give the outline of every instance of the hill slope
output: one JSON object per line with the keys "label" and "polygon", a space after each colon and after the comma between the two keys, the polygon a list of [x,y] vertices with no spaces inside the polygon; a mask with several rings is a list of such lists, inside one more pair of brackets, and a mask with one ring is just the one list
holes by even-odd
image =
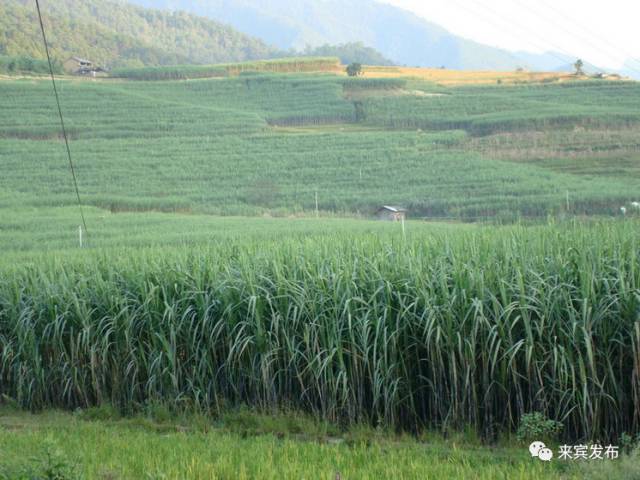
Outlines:
{"label": "hill slope", "polygon": [[[127,4],[123,1],[87,0],[58,0],[43,4],[45,23],[54,56],[63,60],[73,55],[86,57],[110,67],[125,66],[160,65],[187,63],[210,63],[261,59],[276,55],[277,51],[261,41],[238,32],[232,28],[212,20],[181,12],[173,13],[145,9]],[[36,58],[43,58],[43,53],[35,8],[31,0],[3,0],[0,4],[0,55],[26,55]]]}
{"label": "hill slope", "polygon": [[[365,44],[378,50],[397,64],[439,67],[443,66],[454,69],[510,70],[529,64],[517,54],[464,39],[403,9],[369,0],[301,0],[294,2],[281,0],[130,0],[134,3],[149,7],[168,9],[180,9],[228,23],[244,32],[258,37],[283,49],[313,47],[328,43],[333,44],[361,41]],[[528,60],[538,60],[537,67],[546,65],[545,56],[537,57],[533,54]]]}
{"label": "hill slope", "polygon": [[[412,216],[471,218],[558,213],[617,214],[624,202],[636,201],[640,185],[639,150],[640,90],[636,83],[595,81],[537,85],[439,87],[430,83],[401,79],[349,78],[330,75],[251,74],[222,79],[169,82],[64,81],[61,85],[62,100],[74,152],[83,202],[111,210],[174,210],[233,215],[288,214],[314,211],[316,191],[321,211],[372,213],[380,205],[398,204],[409,208]],[[0,204],[41,205],[72,205],[74,201],[50,86],[46,80],[27,81],[0,81],[0,166]]]}

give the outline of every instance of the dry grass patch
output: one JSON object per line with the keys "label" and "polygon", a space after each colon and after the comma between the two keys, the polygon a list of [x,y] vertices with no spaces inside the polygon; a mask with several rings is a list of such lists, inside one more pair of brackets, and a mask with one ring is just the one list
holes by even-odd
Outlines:
{"label": "dry grass patch", "polygon": [[448,86],[505,83],[506,84],[530,83],[563,82],[577,80],[576,76],[570,73],[548,72],[534,72],[524,71],[520,72],[508,71],[467,71],[429,68],[395,67],[367,66],[362,73],[364,78],[388,78],[409,77],[418,78]]}

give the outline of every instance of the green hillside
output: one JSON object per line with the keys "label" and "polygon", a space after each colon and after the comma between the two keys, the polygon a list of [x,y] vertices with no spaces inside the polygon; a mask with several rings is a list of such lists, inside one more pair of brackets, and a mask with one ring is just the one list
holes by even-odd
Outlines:
{"label": "green hillside", "polygon": [[[640,119],[640,87],[634,83],[587,82],[566,84],[448,88],[402,79],[352,79],[325,74],[308,75],[246,74],[231,78],[167,82],[61,81],[62,100],[77,162],[81,192],[85,203],[114,211],[133,210],[187,211],[231,215],[288,214],[314,211],[317,191],[320,211],[370,215],[380,204],[406,205],[413,217],[430,216],[466,219],[564,214],[618,214],[621,205],[636,200],[640,179],[637,148]],[[45,81],[0,81],[0,107],[5,114],[0,119],[0,160],[5,173],[0,180],[3,204],[18,201],[22,206],[71,205],[74,201],[49,84]]]}
{"label": "green hillside", "polygon": [[[276,54],[276,50],[261,41],[238,32],[232,28],[215,21],[184,13],[172,13],[135,7],[121,1],[97,0],[64,0],[53,2],[43,2],[43,13],[53,56],[62,61],[72,56],[86,57],[108,67],[181,64],[186,63],[210,63],[253,60],[267,58]],[[27,0],[5,0],[0,5],[0,55],[15,57],[21,55],[42,59],[44,55],[34,2]]]}

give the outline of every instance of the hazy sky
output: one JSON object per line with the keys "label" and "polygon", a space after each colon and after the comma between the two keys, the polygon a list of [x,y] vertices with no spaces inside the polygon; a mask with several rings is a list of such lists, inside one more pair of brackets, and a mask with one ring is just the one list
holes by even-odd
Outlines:
{"label": "hazy sky", "polygon": [[[410,10],[456,34],[487,44],[511,50],[524,50],[539,52],[552,50],[578,57],[582,57],[599,66],[618,69],[630,56],[640,60],[640,1],[624,0],[457,0],[378,0]],[[640,70],[640,62],[634,62],[634,69]]]}

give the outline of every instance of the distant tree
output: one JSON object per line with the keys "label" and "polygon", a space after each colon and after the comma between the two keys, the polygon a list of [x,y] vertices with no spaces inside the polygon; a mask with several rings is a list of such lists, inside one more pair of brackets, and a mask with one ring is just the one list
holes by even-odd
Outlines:
{"label": "distant tree", "polygon": [[348,76],[352,77],[356,77],[362,75],[363,71],[362,70],[362,65],[359,63],[355,62],[350,64],[349,64],[346,69]]}
{"label": "distant tree", "polygon": [[378,51],[370,47],[365,46],[362,42],[355,42],[336,45],[331,45],[327,44],[315,48],[307,47],[304,53],[305,56],[324,57],[339,57],[342,63],[346,65],[356,62],[365,65],[388,66],[393,66],[394,62],[385,57]]}
{"label": "distant tree", "polygon": [[575,73],[578,76],[584,75],[583,66],[584,68],[584,63],[582,59],[579,59],[574,63]]}

